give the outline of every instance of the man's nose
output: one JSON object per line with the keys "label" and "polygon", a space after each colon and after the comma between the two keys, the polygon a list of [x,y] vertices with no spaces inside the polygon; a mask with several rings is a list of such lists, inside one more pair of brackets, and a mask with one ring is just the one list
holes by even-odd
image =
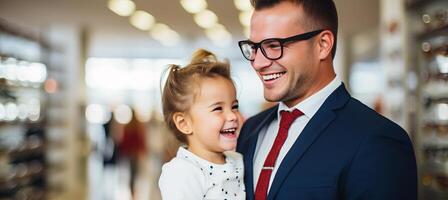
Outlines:
{"label": "man's nose", "polygon": [[259,50],[256,52],[254,60],[251,63],[252,67],[257,71],[266,67],[268,67],[272,64],[272,60],[269,59],[265,57],[266,56],[262,53],[261,49],[257,49]]}

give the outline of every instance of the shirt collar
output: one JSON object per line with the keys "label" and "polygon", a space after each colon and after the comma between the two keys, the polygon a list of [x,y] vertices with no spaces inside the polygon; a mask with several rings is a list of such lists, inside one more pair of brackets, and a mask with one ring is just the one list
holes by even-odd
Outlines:
{"label": "shirt collar", "polygon": [[277,113],[277,119],[280,119],[280,111],[292,111],[293,109],[297,109],[304,113],[304,115],[310,119],[311,119],[331,93],[339,87],[342,83],[342,82],[338,76],[336,76],[330,83],[316,93],[305,99],[305,100],[290,108],[285,104],[282,102],[279,103],[279,105]]}
{"label": "shirt collar", "polygon": [[220,167],[231,164],[234,164],[234,162],[229,156],[228,157],[226,152],[223,153],[226,155],[225,161],[226,159],[226,163],[222,164],[219,164],[213,163],[198,156],[188,150],[186,146],[180,146],[178,149],[176,156],[184,159],[191,160],[203,166],[209,166]]}

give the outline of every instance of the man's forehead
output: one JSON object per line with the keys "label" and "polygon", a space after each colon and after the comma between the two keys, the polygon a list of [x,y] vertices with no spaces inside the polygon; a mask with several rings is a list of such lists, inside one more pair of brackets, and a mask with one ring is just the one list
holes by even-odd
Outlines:
{"label": "man's forehead", "polygon": [[250,39],[255,42],[255,40],[260,40],[268,38],[278,37],[282,38],[297,34],[304,31],[305,29],[302,22],[300,18],[300,13],[296,12],[272,12],[268,9],[264,9],[259,11],[255,11],[253,15],[251,20],[250,31]]}

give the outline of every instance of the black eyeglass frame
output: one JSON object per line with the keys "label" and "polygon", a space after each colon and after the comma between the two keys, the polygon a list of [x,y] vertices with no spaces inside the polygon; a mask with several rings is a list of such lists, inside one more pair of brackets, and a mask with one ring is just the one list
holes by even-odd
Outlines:
{"label": "black eyeglass frame", "polygon": [[[257,43],[255,43],[249,40],[243,40],[238,42],[238,44],[243,55],[243,57],[250,61],[254,61],[256,59],[253,59],[247,58],[242,47],[242,45],[247,44],[252,44],[255,49],[255,53],[257,53],[257,49],[261,49],[262,54],[268,59],[271,60],[276,60],[280,59],[283,55],[283,51],[284,43],[291,42],[295,42],[307,40],[312,38],[324,31],[326,29],[319,29],[321,30],[317,30],[304,33],[285,38],[268,38],[261,41]],[[269,58],[266,53],[264,49],[261,45],[264,41],[265,42],[269,40],[279,41],[281,49],[280,55],[276,58]]]}

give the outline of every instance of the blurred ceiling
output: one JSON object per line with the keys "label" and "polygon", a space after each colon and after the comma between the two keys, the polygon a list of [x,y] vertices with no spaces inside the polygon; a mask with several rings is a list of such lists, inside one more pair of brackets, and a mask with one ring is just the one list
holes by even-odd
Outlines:
{"label": "blurred ceiling", "polygon": [[[44,32],[47,27],[58,25],[82,27],[89,31],[90,55],[99,56],[117,56],[126,52],[124,56],[137,56],[146,55],[148,51],[159,49],[168,49],[152,39],[148,33],[137,29],[131,26],[127,17],[118,16],[107,8],[108,0],[0,0],[0,18],[31,30]],[[193,16],[182,8],[178,0],[134,0],[137,9],[147,11],[155,17],[157,22],[166,23],[182,37],[182,48],[194,48],[199,46],[210,45],[205,37],[203,29],[197,26],[193,20]],[[335,0],[339,14],[340,28],[340,34],[349,35],[378,27],[379,23],[379,0]],[[216,13],[220,22],[230,31],[235,41],[244,38],[243,29],[238,19],[239,12],[236,8],[232,0],[207,0],[208,8]],[[235,45],[231,45],[230,50],[240,52]],[[149,49],[138,49],[148,45]],[[179,45],[171,48],[179,49]],[[121,51],[112,51],[119,48]],[[142,54],[138,52],[143,51],[147,52]]]}

